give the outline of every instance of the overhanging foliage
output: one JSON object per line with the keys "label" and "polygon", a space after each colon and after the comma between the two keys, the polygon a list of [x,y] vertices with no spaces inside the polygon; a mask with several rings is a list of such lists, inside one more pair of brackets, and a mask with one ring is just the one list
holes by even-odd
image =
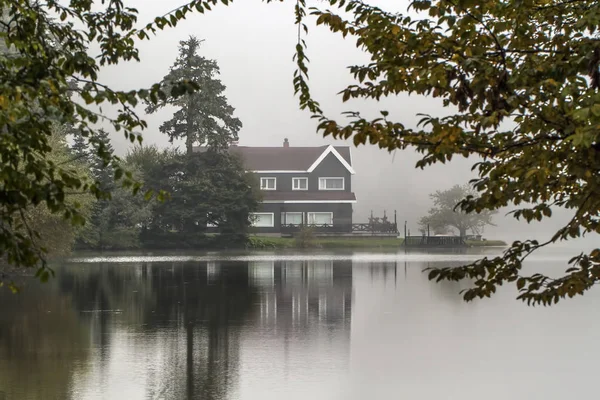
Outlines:
{"label": "overhanging foliage", "polygon": [[336,11],[307,8],[304,0],[298,0],[296,9],[297,25],[307,31],[304,21],[308,12],[333,32],[356,39],[357,45],[371,56],[371,63],[349,67],[357,82],[341,92],[344,101],[354,98],[374,99],[406,93],[437,97],[452,111],[450,116],[423,115],[418,128],[412,129],[389,119],[387,111],[381,111],[381,118],[366,120],[357,113],[349,113],[350,121],[342,123],[327,117],[310,93],[305,42],[301,40],[296,49],[297,70],[294,81],[302,109],[308,109],[319,122],[319,132],[337,138],[352,139],[356,145],[369,143],[388,150],[413,148],[424,155],[416,166],[422,168],[434,163],[450,161],[454,156],[478,155],[483,159],[473,166],[480,177],[471,182],[478,196],[467,196],[459,205],[464,212],[478,212],[516,205],[513,215],[529,222],[550,217],[552,206],[573,210],[573,219],[543,243],[533,240],[514,242],[502,256],[482,259],[465,267],[435,269],[430,272],[429,279],[444,280],[472,279],[475,285],[464,292],[465,300],[489,296],[503,283],[516,282],[520,299],[535,304],[548,304],[583,293],[600,280],[600,249],[574,257],[564,277],[553,279],[542,274],[522,275],[523,261],[536,250],[548,244],[600,231],[600,42],[598,32],[600,24],[600,3],[585,1],[522,0],[481,2],[473,0],[412,1],[411,7],[419,16],[390,13],[360,1],[326,1]]}

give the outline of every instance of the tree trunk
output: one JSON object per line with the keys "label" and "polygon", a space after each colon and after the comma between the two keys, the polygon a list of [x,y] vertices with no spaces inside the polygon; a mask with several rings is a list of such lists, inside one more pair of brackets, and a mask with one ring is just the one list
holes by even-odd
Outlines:
{"label": "tree trunk", "polygon": [[189,135],[186,139],[186,151],[187,155],[191,155],[193,152],[193,141]]}
{"label": "tree trunk", "polygon": [[193,152],[194,135],[192,129],[191,106],[191,96],[189,96],[188,101],[186,107],[186,152],[188,156],[191,156]]}
{"label": "tree trunk", "polygon": [[465,238],[467,233],[467,228],[459,228],[459,233],[461,238]]}

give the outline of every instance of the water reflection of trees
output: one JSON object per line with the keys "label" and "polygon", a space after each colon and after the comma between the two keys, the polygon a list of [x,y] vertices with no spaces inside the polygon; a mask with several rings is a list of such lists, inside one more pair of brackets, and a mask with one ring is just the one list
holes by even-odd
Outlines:
{"label": "water reflection of trees", "polygon": [[71,265],[60,268],[56,281],[19,296],[1,292],[3,311],[0,315],[0,394],[3,388],[12,388],[17,395],[7,392],[9,398],[68,399],[73,388],[73,375],[77,372],[81,376],[89,372],[101,391],[111,372],[109,366],[115,335],[126,334],[139,357],[148,357],[150,352],[160,352],[159,365],[146,363],[147,371],[138,371],[149,377],[146,392],[148,398],[178,399],[183,398],[223,399],[238,381],[242,335],[250,331],[265,329],[272,333],[273,346],[278,346],[278,339],[287,343],[291,338],[313,338],[316,329],[349,342],[352,295],[352,267],[350,262],[328,261],[270,261],[266,263],[220,262]]}
{"label": "water reflection of trees", "polygon": [[2,309],[0,316],[0,398],[13,399],[68,399],[73,374],[81,371],[89,357],[88,337],[89,333],[87,326],[80,323],[77,313],[69,296],[63,295],[50,286],[40,287],[38,282],[30,282],[19,295],[14,295],[6,290],[0,290],[0,302]]}
{"label": "water reflection of trees", "polygon": [[63,291],[71,293],[79,310],[84,312],[82,317],[97,331],[95,346],[101,349],[99,362],[104,366],[109,360],[104,354],[116,329],[113,319],[118,317],[120,325],[125,325],[127,330],[141,332],[136,340],[150,343],[141,344],[145,349],[158,345],[169,350],[162,363],[169,366],[153,373],[154,381],[147,389],[149,398],[159,395],[163,398],[224,398],[227,391],[236,380],[240,345],[240,326],[250,313],[254,295],[248,284],[248,272],[238,264],[221,263],[216,272],[213,263],[201,262],[103,266],[71,269],[60,274],[60,286]]}
{"label": "water reflection of trees", "polygon": [[[248,270],[235,263],[220,263],[217,267],[212,263],[173,264],[168,268],[152,268],[151,273],[156,302],[156,307],[147,316],[146,334],[151,330],[162,331],[165,326],[178,324],[185,333],[185,345],[181,346],[179,339],[175,346],[178,350],[171,355],[167,365],[172,369],[165,381],[149,391],[160,390],[174,382],[178,383],[168,390],[168,398],[195,398],[218,399],[225,398],[228,390],[234,385],[237,379],[239,364],[241,329],[244,320],[250,316],[255,295],[248,284]],[[185,354],[184,360],[179,355]]]}

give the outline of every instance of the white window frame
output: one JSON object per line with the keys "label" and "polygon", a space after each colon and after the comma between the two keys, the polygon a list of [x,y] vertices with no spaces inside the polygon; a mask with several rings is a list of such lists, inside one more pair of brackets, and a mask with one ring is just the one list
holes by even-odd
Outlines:
{"label": "white window frame", "polygon": [[[216,224],[214,224],[207,221],[206,226],[208,228],[216,228],[219,226]],[[211,217],[210,213],[208,214],[207,215],[207,219]]]}
{"label": "white window frame", "polygon": [[333,226],[334,222],[333,216],[333,212],[308,212],[307,215],[307,224],[310,225],[317,225],[315,226],[324,225],[322,224],[316,224],[313,222],[311,222],[311,215],[318,214],[328,214],[332,217],[330,219],[331,223],[326,225],[331,226]]}
{"label": "white window frame", "polygon": [[[260,180],[260,189],[263,190],[276,190],[277,186],[277,178],[275,177],[261,177]],[[273,180],[274,182],[274,184],[273,188],[270,188],[263,184],[263,181],[268,182],[269,180]]]}
{"label": "white window frame", "polygon": [[293,212],[282,212],[282,216],[281,223],[283,225],[287,225],[291,224],[287,221],[287,214],[300,214],[301,218],[301,223],[299,224],[303,224],[304,222],[304,213],[302,212],[295,212],[291,211]]}
{"label": "white window frame", "polygon": [[251,221],[252,225],[252,227],[261,228],[275,227],[274,226],[274,222],[275,224],[274,217],[274,213],[264,212],[258,212],[256,213],[251,213],[251,218],[255,216],[256,215],[270,215],[271,217],[271,224],[269,225],[255,225],[255,221],[253,220]]}
{"label": "white window frame", "polygon": [[[292,190],[308,190],[308,177],[293,177],[292,180]],[[306,182],[305,188],[296,187],[296,183],[302,181]]]}
{"label": "white window frame", "polygon": [[275,261],[250,261],[248,264],[248,272],[249,276],[255,283],[270,286],[274,286],[274,275]]}
{"label": "white window frame", "polygon": [[[319,190],[345,190],[345,178],[343,177],[319,177]],[[326,181],[329,179],[341,179],[342,181],[342,187],[340,188],[332,188],[330,189],[326,188]]]}
{"label": "white window frame", "polygon": [[213,261],[209,261],[208,263],[207,261],[207,283],[211,284],[214,283],[219,272],[217,262]]}

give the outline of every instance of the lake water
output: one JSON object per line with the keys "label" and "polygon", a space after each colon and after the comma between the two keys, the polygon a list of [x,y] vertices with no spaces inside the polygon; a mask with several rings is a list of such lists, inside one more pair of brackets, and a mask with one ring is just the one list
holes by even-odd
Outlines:
{"label": "lake water", "polygon": [[[101,256],[76,258],[57,266],[57,277],[46,285],[28,282],[19,296],[0,290],[0,400],[59,399],[287,399],[505,399],[540,399],[591,398],[597,395],[600,325],[597,290],[550,308],[528,307],[517,300],[514,287],[503,288],[494,298],[464,303],[458,293],[468,283],[431,283],[422,270],[428,266],[458,265],[479,256],[473,254],[363,253],[321,253],[291,254],[250,253],[185,256]],[[527,268],[549,271],[562,271],[569,253],[532,257]]]}

